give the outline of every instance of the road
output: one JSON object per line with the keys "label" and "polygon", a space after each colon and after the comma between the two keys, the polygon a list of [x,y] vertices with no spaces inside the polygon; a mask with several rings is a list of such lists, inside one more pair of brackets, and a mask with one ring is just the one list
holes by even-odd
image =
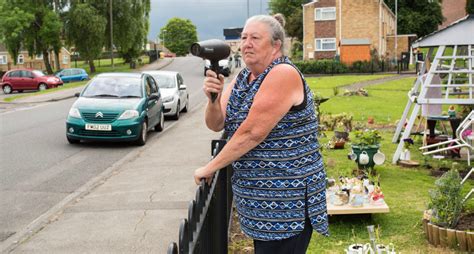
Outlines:
{"label": "road", "polygon": [[[65,120],[70,107],[75,99],[62,100],[64,101],[42,103],[0,114],[0,243],[26,226],[77,189],[138,147],[125,143],[82,143],[78,145],[69,145],[65,137]],[[190,104],[192,108],[206,101],[201,89],[202,85],[203,60],[193,57],[184,57],[175,59],[165,70],[179,71],[183,76],[190,95]],[[162,134],[150,132],[149,139],[155,139],[170,132]],[[173,121],[167,121],[164,128],[172,128]],[[187,117],[184,113],[179,121],[186,121]]]}

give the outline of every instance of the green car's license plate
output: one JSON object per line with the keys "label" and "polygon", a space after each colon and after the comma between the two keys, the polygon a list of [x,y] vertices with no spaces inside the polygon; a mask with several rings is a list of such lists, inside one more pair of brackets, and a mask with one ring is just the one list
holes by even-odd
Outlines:
{"label": "green car's license plate", "polygon": [[112,130],[111,125],[107,124],[86,124],[85,128],[86,130],[103,131],[110,131]]}

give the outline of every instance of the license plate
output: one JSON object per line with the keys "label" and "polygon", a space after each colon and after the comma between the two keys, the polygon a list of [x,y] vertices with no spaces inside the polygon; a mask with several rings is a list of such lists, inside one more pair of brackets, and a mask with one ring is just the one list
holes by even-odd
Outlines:
{"label": "license plate", "polygon": [[103,131],[110,131],[112,130],[111,125],[105,124],[86,124],[85,128],[86,130]]}

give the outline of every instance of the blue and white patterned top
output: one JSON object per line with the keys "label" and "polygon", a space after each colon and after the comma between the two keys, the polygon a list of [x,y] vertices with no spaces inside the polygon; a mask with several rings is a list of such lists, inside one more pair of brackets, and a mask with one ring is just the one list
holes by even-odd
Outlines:
{"label": "blue and white patterned top", "polygon": [[[296,235],[304,229],[306,213],[309,216],[313,229],[324,235],[328,235],[328,222],[325,191],[326,177],[322,158],[319,152],[319,144],[317,140],[317,132],[318,124],[314,108],[313,95],[302,74],[300,73],[304,86],[306,98],[301,107],[292,108],[272,130],[263,142],[233,163],[234,173],[232,180],[232,186],[242,231],[253,239],[268,241],[285,239]],[[282,64],[288,64],[296,68],[287,57],[275,59],[270,66],[254,80],[248,83],[250,71],[246,68],[241,71],[232,90],[226,110],[225,131],[230,139],[240,125],[247,117],[255,95],[266,76],[275,65]]]}

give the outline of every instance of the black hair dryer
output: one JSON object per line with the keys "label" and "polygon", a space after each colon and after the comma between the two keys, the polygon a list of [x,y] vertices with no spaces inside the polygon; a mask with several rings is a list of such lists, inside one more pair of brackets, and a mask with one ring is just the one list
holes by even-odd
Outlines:
{"label": "black hair dryer", "polygon": [[[192,44],[190,48],[190,53],[201,58],[210,60],[211,64],[211,70],[215,72],[219,76],[219,61],[226,58],[230,55],[230,46],[223,41],[216,39],[212,39],[198,42]],[[211,101],[214,102],[217,97],[217,93],[211,93]]]}

